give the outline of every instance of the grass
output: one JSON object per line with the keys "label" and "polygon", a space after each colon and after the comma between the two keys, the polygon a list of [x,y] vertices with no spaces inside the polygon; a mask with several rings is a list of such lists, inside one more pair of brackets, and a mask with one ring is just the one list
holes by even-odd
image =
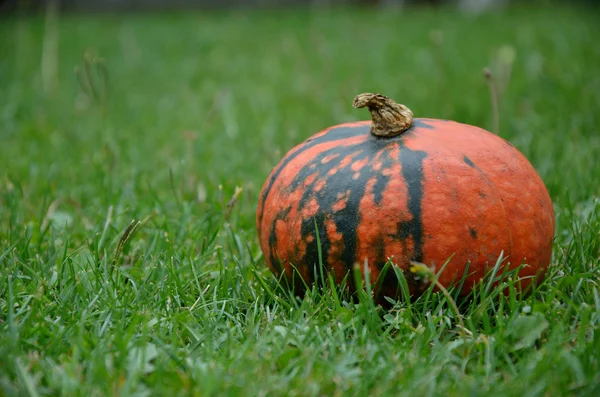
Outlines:
{"label": "grass", "polygon": [[[208,395],[483,395],[516,396],[598,395],[600,391],[600,160],[600,49],[596,10],[562,6],[557,9],[513,8],[494,15],[466,16],[451,10],[413,9],[404,14],[351,10],[227,13],[186,13],[6,18],[0,21],[0,362],[0,394],[8,396]],[[379,90],[407,105],[419,116],[446,118],[498,130],[527,156],[543,178],[555,204],[557,227],[551,273],[531,297],[502,296],[484,285],[471,302],[462,302],[458,319],[448,296],[429,292],[415,302],[398,302],[389,312],[379,311],[364,292],[357,303],[347,302],[332,288],[297,301],[278,288],[265,266],[255,237],[254,218],[258,192],[268,173],[287,150],[326,126],[368,117],[350,106],[355,93]],[[498,97],[496,121],[482,68],[490,67]]]}

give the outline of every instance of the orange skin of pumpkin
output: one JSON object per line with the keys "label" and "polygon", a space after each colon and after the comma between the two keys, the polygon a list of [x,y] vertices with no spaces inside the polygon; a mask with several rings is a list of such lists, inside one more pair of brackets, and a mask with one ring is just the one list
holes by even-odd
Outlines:
{"label": "orange skin of pumpkin", "polygon": [[[256,217],[259,242],[269,268],[277,275],[284,274],[300,295],[304,290],[298,272],[307,284],[324,283],[319,274],[331,271],[339,284],[350,271],[349,286],[352,291],[352,268],[357,263],[363,268],[366,259],[372,282],[376,280],[388,259],[405,272],[411,295],[416,296],[428,287],[408,271],[411,261],[421,262],[437,273],[449,259],[437,281],[447,288],[458,283],[468,269],[459,295],[464,296],[494,267],[501,253],[505,259],[502,263],[512,269],[525,264],[518,274],[521,289],[526,289],[533,282],[541,280],[550,262],[555,225],[553,206],[545,185],[529,161],[513,146],[503,139],[480,128],[451,121],[416,118],[412,127],[397,137],[381,138],[370,134],[370,121],[342,124],[322,131],[290,151],[272,171],[261,191]],[[381,285],[380,296],[398,297],[400,285],[393,271],[388,271]],[[315,220],[321,244],[323,268],[320,268],[315,229]]]}

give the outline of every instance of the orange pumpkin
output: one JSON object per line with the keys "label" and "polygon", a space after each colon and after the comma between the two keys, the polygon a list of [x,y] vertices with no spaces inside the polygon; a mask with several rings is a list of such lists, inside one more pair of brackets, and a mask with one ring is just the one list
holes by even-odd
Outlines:
{"label": "orange pumpkin", "polygon": [[[526,158],[509,142],[480,128],[451,121],[421,118],[414,119],[411,110],[380,94],[361,94],[354,99],[354,108],[368,107],[373,120],[336,125],[313,136],[291,150],[271,172],[261,191],[256,216],[258,237],[267,265],[278,275],[284,274],[300,294],[304,288],[298,274],[306,284],[323,283],[322,276],[331,271],[339,284],[356,265],[367,263],[373,283],[388,260],[405,272],[411,295],[419,294],[427,287],[408,270],[412,261],[420,262],[436,272],[449,260],[437,280],[446,287],[464,278],[460,293],[464,296],[496,263],[501,252],[506,259],[502,265],[512,268],[525,264],[519,273],[521,288],[526,288],[531,282],[542,278],[550,262],[555,223],[552,203],[544,183]],[[398,297],[400,285],[394,272],[385,274],[380,296]]]}

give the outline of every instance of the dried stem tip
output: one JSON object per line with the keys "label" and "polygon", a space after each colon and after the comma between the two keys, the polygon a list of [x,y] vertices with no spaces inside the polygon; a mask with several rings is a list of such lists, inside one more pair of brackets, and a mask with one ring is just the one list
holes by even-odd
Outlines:
{"label": "dried stem tip", "polygon": [[358,95],[354,98],[353,105],[354,108],[360,108],[367,107],[371,114],[372,120],[371,133],[377,136],[384,137],[390,137],[398,135],[409,129],[413,121],[413,112],[405,106],[397,103],[393,100],[381,94],[364,93]]}

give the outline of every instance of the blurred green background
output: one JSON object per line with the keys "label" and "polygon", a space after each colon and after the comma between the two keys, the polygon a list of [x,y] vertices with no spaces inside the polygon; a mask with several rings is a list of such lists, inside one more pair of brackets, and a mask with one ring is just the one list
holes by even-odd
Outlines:
{"label": "blurred green background", "polygon": [[[500,134],[521,149],[539,171],[555,199],[584,200],[599,191],[585,181],[600,172],[596,161],[599,89],[596,13],[559,5],[552,7],[510,7],[497,12],[473,16],[453,7],[380,12],[376,9],[342,9],[336,8],[279,10],[144,14],[101,14],[65,15],[55,20],[15,15],[2,20],[1,62],[2,134],[1,162],[10,175],[37,189],[55,181],[56,194],[78,200],[82,206],[101,205],[100,196],[130,191],[129,200],[149,187],[161,192],[169,182],[169,169],[183,184],[185,193],[193,194],[200,182],[211,195],[220,183],[227,192],[237,185],[248,185],[247,193],[254,196],[270,169],[288,149],[326,126],[368,117],[350,107],[353,95],[365,91],[382,92],[409,106],[417,116],[447,118],[493,130],[489,88],[481,73],[484,66],[492,69],[499,94]],[[107,97],[100,103],[85,95],[74,72],[86,54],[103,58],[108,77]],[[88,181],[106,179],[97,189],[88,187]],[[571,176],[565,184],[565,171]]]}
{"label": "blurred green background", "polygon": [[[584,2],[514,2],[476,13],[451,4],[407,4],[402,8],[360,5],[271,8],[170,9],[159,12],[78,12],[42,7],[39,12],[13,7],[0,17],[0,344],[0,381],[6,393],[86,395],[121,395],[152,390],[159,394],[175,389],[198,395],[229,393],[312,395],[350,393],[387,394],[409,389],[422,396],[430,389],[448,395],[485,390],[508,395],[562,395],[598,389],[598,288],[600,164],[600,28],[598,7]],[[472,323],[471,331],[497,340],[487,351],[494,365],[475,347],[455,357],[454,332],[434,325],[416,346],[407,327],[395,338],[377,333],[350,341],[334,333],[339,321],[360,330],[361,314],[343,321],[325,306],[305,306],[306,318],[286,309],[253,278],[251,268],[265,274],[256,240],[254,219],[259,190],[271,169],[288,150],[322,129],[338,123],[369,118],[366,111],[351,109],[352,97],[363,91],[381,92],[410,107],[417,117],[444,118],[495,130],[490,84],[482,74],[489,67],[498,104],[499,134],[510,141],[528,157],[550,190],[558,220],[552,271],[568,278],[550,278],[540,298],[539,315],[551,324],[546,338],[528,346],[524,355],[504,356],[512,337],[502,332],[532,302],[515,303],[507,317],[496,316],[497,328]],[[311,355],[289,356],[275,368],[273,358],[289,351],[275,325],[316,337],[302,346]],[[152,340],[154,369],[148,372],[126,360],[128,350]],[[413,357],[412,377],[402,378],[396,361],[384,357],[391,350]],[[123,248],[123,232],[132,219],[145,221]],[[560,355],[579,329],[586,337],[576,338],[570,360]],[[434,308],[425,304],[413,320],[425,322]],[[354,351],[355,362],[339,364]],[[119,284],[126,278],[136,289]],[[454,377],[435,376],[453,370]],[[537,318],[525,328],[544,322]],[[333,350],[321,355],[327,343]]]}

